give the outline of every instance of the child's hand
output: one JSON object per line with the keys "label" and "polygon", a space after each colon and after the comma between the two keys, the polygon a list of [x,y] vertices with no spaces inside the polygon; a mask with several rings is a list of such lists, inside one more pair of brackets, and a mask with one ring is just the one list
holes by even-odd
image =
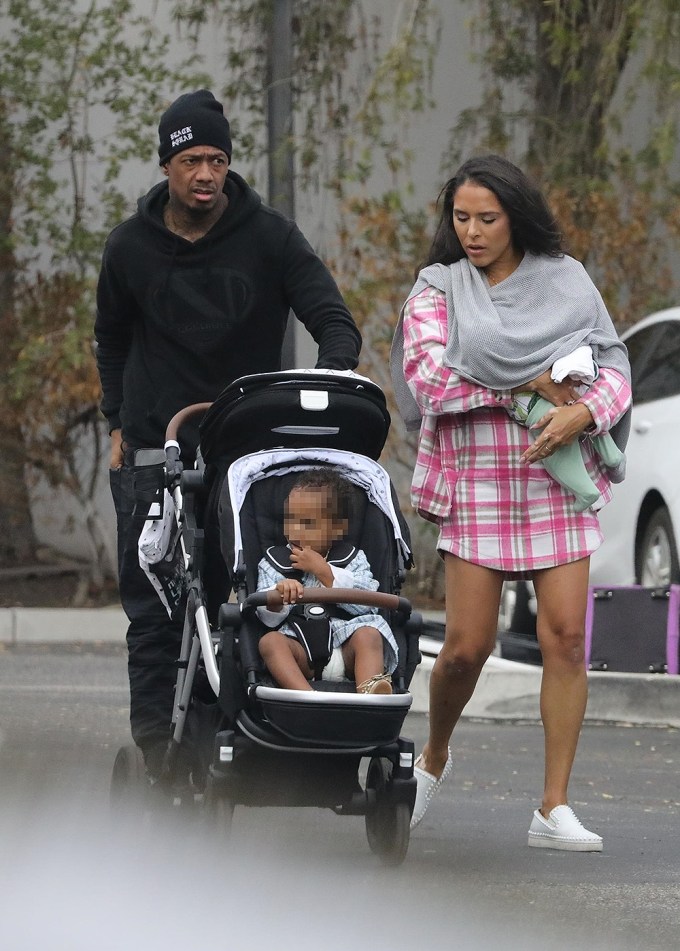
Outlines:
{"label": "child's hand", "polygon": [[286,579],[277,583],[276,590],[281,594],[282,600],[284,605],[291,604],[295,604],[298,600],[302,598],[304,588],[298,581]]}
{"label": "child's hand", "polygon": [[313,574],[322,585],[329,587],[333,585],[333,574],[325,558],[317,552],[310,548],[300,548],[291,544],[291,565],[299,570]]}

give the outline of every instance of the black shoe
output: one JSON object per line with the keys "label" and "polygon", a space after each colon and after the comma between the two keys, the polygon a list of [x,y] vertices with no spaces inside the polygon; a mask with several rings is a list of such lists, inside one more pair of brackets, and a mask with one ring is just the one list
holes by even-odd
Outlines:
{"label": "black shoe", "polygon": [[167,775],[166,758],[168,750],[168,744],[164,741],[160,741],[149,747],[142,749],[148,784],[152,787],[157,785],[165,780],[167,785]]}

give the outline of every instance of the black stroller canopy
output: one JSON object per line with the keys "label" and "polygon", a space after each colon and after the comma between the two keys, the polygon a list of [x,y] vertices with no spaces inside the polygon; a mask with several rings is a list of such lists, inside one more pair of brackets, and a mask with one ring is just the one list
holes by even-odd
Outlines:
{"label": "black stroller canopy", "polygon": [[373,459],[379,458],[389,431],[390,417],[382,390],[373,382],[350,371],[294,370],[242,377],[225,388],[209,409],[200,426],[201,453],[205,463],[215,465],[223,471],[233,459],[254,451],[272,448],[303,448],[311,445],[324,448],[338,448],[359,453]]}

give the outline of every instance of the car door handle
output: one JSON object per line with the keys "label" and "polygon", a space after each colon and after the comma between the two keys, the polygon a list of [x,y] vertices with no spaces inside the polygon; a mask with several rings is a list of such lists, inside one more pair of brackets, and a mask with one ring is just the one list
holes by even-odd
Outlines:
{"label": "car door handle", "polygon": [[653,425],[651,421],[647,420],[640,420],[635,423],[634,428],[636,432],[640,434],[644,434],[651,430]]}

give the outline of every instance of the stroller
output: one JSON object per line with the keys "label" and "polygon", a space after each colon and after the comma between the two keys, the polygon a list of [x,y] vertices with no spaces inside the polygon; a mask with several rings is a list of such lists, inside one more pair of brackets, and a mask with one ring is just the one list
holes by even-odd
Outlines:
{"label": "stroller", "polygon": [[[391,424],[383,392],[369,380],[348,371],[296,370],[242,377],[227,387],[213,403],[186,407],[169,423],[161,479],[140,543],[140,561],[170,614],[184,617],[171,734],[164,766],[164,779],[177,806],[192,802],[220,833],[228,833],[235,806],[312,806],[332,809],[336,814],[364,816],[369,847],[386,864],[400,864],[408,851],[410,818],[415,801],[414,744],[399,734],[413,699],[407,689],[420,658],[418,639],[422,622],[399,592],[412,561],[408,531],[386,471],[377,462]],[[376,607],[392,629],[398,648],[398,665],[392,676],[393,695],[357,694],[351,681],[313,680],[313,691],[288,690],[273,685],[260,659],[257,642],[267,628],[258,618],[257,607],[280,610],[282,598],[275,589],[256,592],[258,564],[264,552],[281,538],[284,500],[301,471],[330,466],[355,486],[355,511],[348,540],[365,552],[379,591],[306,587],[302,601],[320,605],[361,604]],[[132,744],[118,751],[111,784],[112,805],[119,807],[141,798],[146,782],[141,754]],[[180,427],[201,415],[199,456],[195,469],[182,471],[177,440]],[[191,785],[185,781],[187,757],[190,761]]]}

